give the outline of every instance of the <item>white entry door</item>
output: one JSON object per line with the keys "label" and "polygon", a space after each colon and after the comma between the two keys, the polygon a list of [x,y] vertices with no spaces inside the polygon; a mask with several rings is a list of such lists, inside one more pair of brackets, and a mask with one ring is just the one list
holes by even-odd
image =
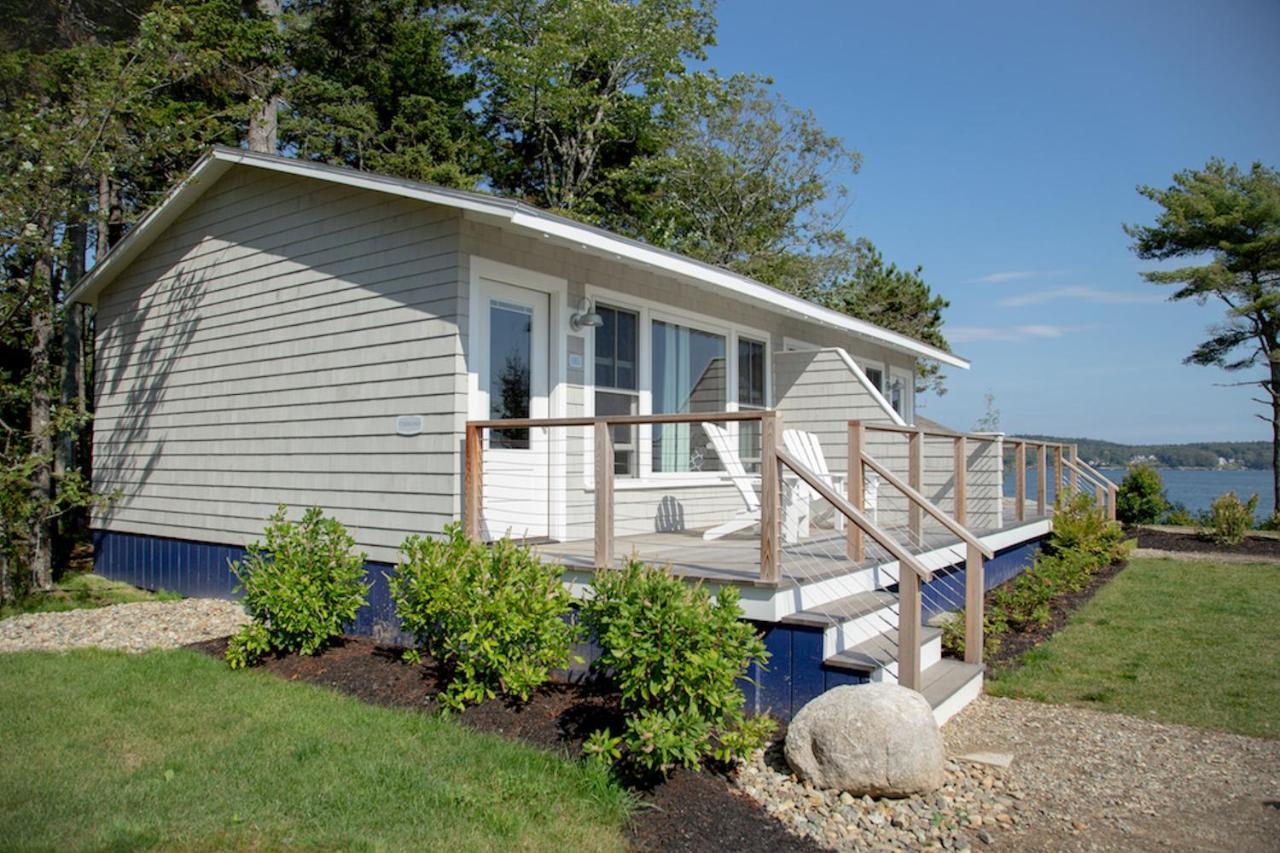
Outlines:
{"label": "white entry door", "polygon": [[[549,328],[549,299],[548,294],[481,278],[479,290],[479,339],[477,348],[480,393],[489,419],[548,418]],[[483,518],[487,537],[525,539],[546,537],[549,533],[551,448],[547,429],[518,428],[488,431],[483,462]]]}

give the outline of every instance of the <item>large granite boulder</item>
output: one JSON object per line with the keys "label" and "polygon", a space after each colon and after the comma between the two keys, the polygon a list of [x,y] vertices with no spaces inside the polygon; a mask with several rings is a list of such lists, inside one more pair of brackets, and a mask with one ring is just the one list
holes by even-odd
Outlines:
{"label": "large granite boulder", "polygon": [[891,683],[835,687],[806,704],[791,721],[785,741],[785,755],[796,776],[821,788],[842,790],[856,796],[902,797],[934,790],[944,782],[945,747],[927,700],[917,692]]}

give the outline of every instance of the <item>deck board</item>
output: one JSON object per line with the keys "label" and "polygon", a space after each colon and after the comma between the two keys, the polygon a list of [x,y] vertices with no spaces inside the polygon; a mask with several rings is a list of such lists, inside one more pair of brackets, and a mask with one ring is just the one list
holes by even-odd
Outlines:
{"label": "deck board", "polygon": [[[710,541],[704,540],[700,530],[670,531],[615,536],[614,567],[621,567],[633,555],[645,563],[667,566],[678,576],[744,585],[759,585],[760,548],[758,535],[746,532]],[[879,547],[867,541],[867,559],[858,564],[845,554],[845,534],[836,531],[816,529],[812,535],[798,542],[784,543],[782,551],[782,587],[842,576],[893,561]],[[536,546],[544,561],[561,563],[571,569],[594,570],[595,553],[593,539],[564,542],[546,542]],[[964,559],[963,545],[955,536],[939,526],[925,528],[922,542],[907,549],[916,554],[952,547],[957,548],[957,562]],[[1043,518],[1036,515],[1034,501],[1028,502],[1024,520],[1016,522],[1013,500],[1005,499],[1004,526],[998,529],[974,530],[975,535],[984,536],[1033,523]]]}

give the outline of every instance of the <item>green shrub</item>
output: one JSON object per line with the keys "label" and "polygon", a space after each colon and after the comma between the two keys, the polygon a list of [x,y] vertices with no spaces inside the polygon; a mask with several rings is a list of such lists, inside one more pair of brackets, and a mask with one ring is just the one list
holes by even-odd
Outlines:
{"label": "green shrub", "polygon": [[1093,497],[1088,494],[1077,494],[1070,496],[1064,496],[1055,502],[1052,534],[1048,544],[1052,554],[1071,551],[1083,553],[1095,559],[1099,568],[1122,558],[1124,553],[1124,533],[1119,524],[1109,521],[1102,509],[1096,506]]}
{"label": "green shrub", "polygon": [[[999,648],[1001,635],[1012,631],[1046,626],[1052,618],[1051,603],[1059,596],[1085,589],[1099,570],[1123,558],[1126,549],[1123,531],[1117,523],[1110,522],[1088,493],[1065,496],[1056,501],[1052,535],[1028,569],[992,593],[991,602],[984,619],[985,649],[989,655]],[[958,641],[954,636],[950,642],[963,650],[963,624],[951,627],[952,632],[960,631]],[[947,641],[948,627],[944,625],[944,645]]]}
{"label": "green shrub", "polygon": [[1217,544],[1230,546],[1239,544],[1254,525],[1258,499],[1256,493],[1248,501],[1242,503],[1234,491],[1229,491],[1214,500],[1204,530]]}
{"label": "green shrub", "polygon": [[1280,512],[1274,512],[1271,516],[1261,522],[1257,525],[1257,529],[1265,531],[1280,531]]}
{"label": "green shrub", "polygon": [[312,655],[343,633],[343,626],[352,621],[365,601],[368,587],[363,583],[365,554],[354,552],[354,540],[338,520],[325,517],[319,507],[308,508],[299,522],[288,521],[286,506],[280,505],[264,530],[265,543],[252,543],[245,558],[231,567],[238,580],[236,591],[244,593],[243,603],[253,622],[233,638],[227,653],[227,660],[235,668],[251,665],[262,655],[273,650]]}
{"label": "green shrub", "polygon": [[662,570],[633,561],[621,571],[596,573],[591,597],[581,608],[581,622],[602,650],[592,670],[613,680],[618,686],[626,722],[620,737],[606,730],[589,740],[593,753],[604,757],[623,754],[643,769],[665,772],[677,765],[694,768],[708,755],[725,761],[762,746],[775,725],[769,717],[746,717],[744,696],[738,685],[753,661],[763,665],[769,658],[761,638],[741,616],[736,588],[726,584],[713,599],[702,585],[687,583]]}
{"label": "green shrub", "polygon": [[1195,515],[1182,504],[1174,501],[1170,506],[1161,520],[1161,524],[1173,526],[1194,527],[1201,526],[1205,521],[1204,517]]}
{"label": "green shrub", "polygon": [[561,581],[561,568],[542,563],[532,551],[502,539],[489,546],[468,540],[460,524],[446,526],[444,538],[409,537],[401,547],[401,560],[396,574],[389,578],[390,590],[404,629],[413,634],[419,644],[452,669],[450,681],[439,698],[443,706],[457,710],[500,694],[525,701],[549,678],[552,670],[569,666],[575,632],[569,622],[571,598]]}
{"label": "green shrub", "polygon": [[272,650],[271,633],[265,625],[252,621],[230,638],[225,657],[232,670],[251,666]]}
{"label": "green shrub", "polygon": [[1135,463],[1130,465],[1122,482],[1117,490],[1117,517],[1120,522],[1126,524],[1154,524],[1162,518],[1169,508],[1160,473],[1154,466],[1146,463]]}

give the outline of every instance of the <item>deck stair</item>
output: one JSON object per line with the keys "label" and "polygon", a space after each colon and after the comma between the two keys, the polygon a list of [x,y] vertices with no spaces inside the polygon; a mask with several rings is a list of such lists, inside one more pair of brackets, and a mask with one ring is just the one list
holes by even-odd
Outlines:
{"label": "deck stair", "polygon": [[[898,596],[895,588],[881,588],[857,593],[785,617],[784,623],[824,629],[824,669],[846,672],[863,681],[897,683],[897,662],[899,658],[897,619]],[[982,691],[984,666],[941,657],[941,629],[925,625],[920,632],[922,693],[933,708],[935,718],[941,725]]]}

